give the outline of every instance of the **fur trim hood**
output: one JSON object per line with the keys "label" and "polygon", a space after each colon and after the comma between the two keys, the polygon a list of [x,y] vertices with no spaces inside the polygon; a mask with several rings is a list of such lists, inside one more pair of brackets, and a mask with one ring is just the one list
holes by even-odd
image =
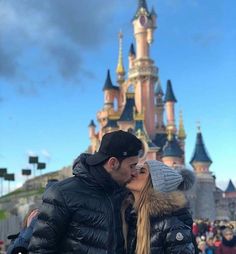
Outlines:
{"label": "fur trim hood", "polygon": [[182,192],[178,191],[167,193],[165,193],[154,191],[149,195],[148,203],[150,216],[157,216],[155,215],[161,216],[173,213],[174,212],[185,207],[186,207],[187,203],[185,196]]}

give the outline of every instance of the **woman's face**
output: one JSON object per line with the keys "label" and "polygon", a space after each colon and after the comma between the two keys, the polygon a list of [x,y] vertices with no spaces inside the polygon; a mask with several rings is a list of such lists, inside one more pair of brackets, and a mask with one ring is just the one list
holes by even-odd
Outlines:
{"label": "woman's face", "polygon": [[130,190],[132,192],[141,192],[145,186],[148,180],[149,176],[149,169],[147,164],[146,163],[144,164],[137,164],[137,173],[132,179],[126,186],[126,188]]}
{"label": "woman's face", "polygon": [[233,239],[233,232],[231,231],[226,231],[223,235],[226,240],[229,241]]}

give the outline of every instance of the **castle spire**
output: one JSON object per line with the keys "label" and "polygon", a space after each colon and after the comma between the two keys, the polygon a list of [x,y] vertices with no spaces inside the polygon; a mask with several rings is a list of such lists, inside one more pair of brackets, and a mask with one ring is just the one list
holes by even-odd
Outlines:
{"label": "castle spire", "polygon": [[144,9],[148,10],[148,9],[147,5],[146,0],[139,0],[139,4],[138,9],[144,8]]}
{"label": "castle spire", "polygon": [[119,51],[118,62],[116,70],[117,75],[117,79],[118,83],[120,81],[124,81],[125,70],[124,69],[123,63],[122,48],[122,44],[123,34],[120,30],[118,37],[119,35]]}
{"label": "castle spire", "polygon": [[163,96],[164,95],[161,85],[160,81],[158,80],[157,84],[155,88],[155,95],[158,96],[158,95]]}
{"label": "castle spire", "polygon": [[186,133],[184,128],[183,117],[182,111],[180,111],[179,116],[179,123],[178,138],[181,140],[185,140],[186,138]]}
{"label": "castle spire", "polygon": [[129,56],[135,56],[136,55],[133,43],[131,43],[129,52]]}
{"label": "castle spire", "polygon": [[193,155],[191,160],[190,162],[194,167],[194,164],[199,163],[203,163],[208,164],[208,168],[212,163],[212,161],[209,156],[206,150],[203,139],[200,127],[200,126],[199,122],[197,128],[198,129],[197,134],[196,143]]}
{"label": "castle spire", "polygon": [[138,0],[138,6],[134,19],[138,18],[140,15],[144,15],[149,16],[150,12],[149,14],[148,7],[146,1],[147,0]]}
{"label": "castle spire", "polygon": [[110,71],[108,68],[106,80],[104,86],[103,87],[103,91],[108,90],[115,89],[113,90],[117,90],[120,88],[115,86],[112,84],[112,83],[110,75]]}
{"label": "castle spire", "polygon": [[167,129],[171,129],[174,134],[176,133],[175,118],[175,104],[177,101],[174,94],[172,87],[172,84],[170,80],[168,80],[167,83],[167,87],[164,100],[165,102],[166,109],[167,123]]}
{"label": "castle spire", "polygon": [[174,94],[172,87],[172,85],[171,80],[168,80],[167,83],[167,87],[165,97],[165,102],[174,102],[176,103],[177,101]]}
{"label": "castle spire", "polygon": [[230,180],[226,189],[225,192],[236,192],[236,189],[231,179]]}

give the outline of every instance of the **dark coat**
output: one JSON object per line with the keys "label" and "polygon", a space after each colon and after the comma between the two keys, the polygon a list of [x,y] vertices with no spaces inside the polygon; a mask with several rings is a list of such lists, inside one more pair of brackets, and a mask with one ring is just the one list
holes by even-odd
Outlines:
{"label": "dark coat", "polygon": [[[191,224],[192,219],[188,212],[185,213],[186,209],[184,210],[186,202],[184,195],[180,192],[164,193],[153,192],[148,202],[149,207],[150,227],[151,225],[150,234],[150,254],[180,254],[194,254],[195,250],[193,242],[193,237],[190,225],[187,225],[187,223]],[[128,208],[126,211],[126,221],[128,225],[127,248],[127,254],[135,254],[136,242],[136,222],[137,222],[135,213],[133,209]],[[182,221],[186,219],[190,220],[186,223]]]}
{"label": "dark coat", "polygon": [[43,203],[38,216],[38,221],[35,227],[29,248],[31,253],[38,253],[42,254],[49,253],[59,253],[97,254],[124,254],[124,241],[122,231],[122,226],[120,212],[120,208],[123,197],[123,191],[112,179],[103,167],[90,167],[86,164],[85,160],[88,155],[82,154],[74,168],[76,172],[77,176],[69,178],[55,184],[46,191],[43,197]]}
{"label": "dark coat", "polygon": [[222,243],[220,245],[216,250],[216,254],[236,254],[236,236],[234,236],[232,240],[228,241],[223,237],[222,239]]}

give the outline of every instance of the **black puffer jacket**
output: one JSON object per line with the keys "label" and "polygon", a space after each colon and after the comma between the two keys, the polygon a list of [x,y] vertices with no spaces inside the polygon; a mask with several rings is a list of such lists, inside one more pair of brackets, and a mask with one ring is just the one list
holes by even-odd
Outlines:
{"label": "black puffer jacket", "polygon": [[29,248],[31,253],[38,253],[43,254],[47,253],[80,254],[124,254],[124,242],[123,238],[120,211],[121,202],[123,198],[123,191],[112,179],[109,174],[105,171],[103,167],[89,167],[84,160],[90,155],[82,154],[76,162],[74,169],[78,175],[67,179],[55,184],[46,191],[43,197],[43,202],[37,222],[35,226]]}
{"label": "black puffer jacket", "polygon": [[[150,223],[151,227],[150,232],[150,254],[195,254],[195,250],[193,242],[191,226],[187,224],[191,224],[191,218],[188,212],[185,208],[186,201],[184,195],[180,192],[165,193],[153,192],[148,202],[149,207]],[[126,211],[125,215],[126,221],[128,225],[127,246],[127,254],[135,254],[136,242],[136,229],[137,217],[133,208],[129,206]],[[185,219],[189,219],[188,223],[184,222]]]}

